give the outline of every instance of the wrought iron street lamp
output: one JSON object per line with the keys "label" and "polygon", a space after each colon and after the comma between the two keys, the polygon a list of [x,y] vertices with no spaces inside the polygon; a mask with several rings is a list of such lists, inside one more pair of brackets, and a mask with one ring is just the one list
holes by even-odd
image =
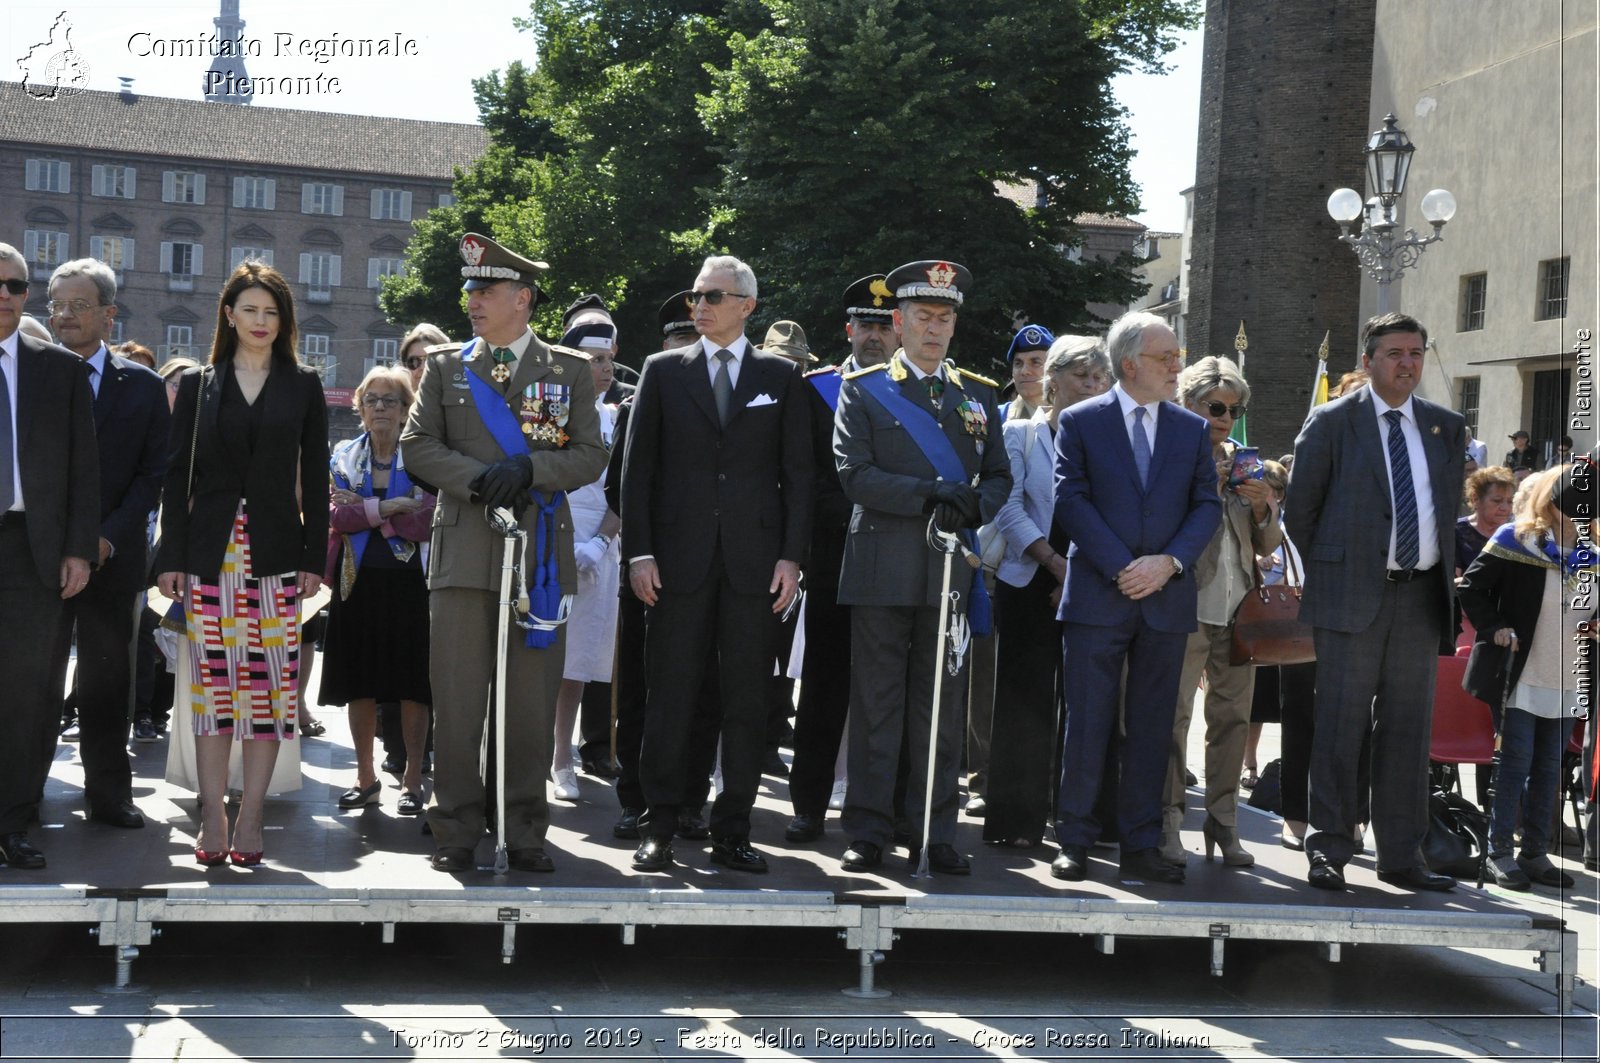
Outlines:
{"label": "wrought iron street lamp", "polygon": [[[1389,286],[1406,269],[1416,264],[1426,246],[1442,238],[1442,228],[1455,215],[1456,203],[1452,193],[1437,188],[1424,195],[1420,208],[1424,219],[1432,225],[1432,235],[1421,236],[1411,227],[1397,235],[1396,204],[1404,192],[1413,154],[1416,149],[1391,113],[1385,117],[1383,128],[1373,133],[1366,147],[1368,183],[1374,194],[1365,200],[1354,189],[1340,188],[1331,194],[1326,205],[1330,216],[1341,226],[1340,240],[1351,247],[1367,275],[1378,283],[1378,313],[1383,314],[1389,310]],[[1359,219],[1363,223],[1359,232],[1350,231]]]}

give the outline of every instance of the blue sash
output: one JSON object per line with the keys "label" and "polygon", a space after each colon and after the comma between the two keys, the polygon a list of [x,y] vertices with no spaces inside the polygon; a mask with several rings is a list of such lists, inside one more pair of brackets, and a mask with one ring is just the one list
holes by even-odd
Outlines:
{"label": "blue sash", "polygon": [[[964,467],[949,438],[930,412],[905,397],[886,371],[876,371],[855,379],[865,394],[877,402],[902,425],[941,479],[958,483],[968,482]],[[992,635],[992,608],[981,570],[974,572],[967,610],[968,621],[974,636]],[[963,529],[959,534],[967,548],[978,554],[977,536],[972,529]]]}
{"label": "blue sash", "polygon": [[[559,615],[562,596],[559,584],[559,566],[554,553],[556,538],[556,514],[565,497],[564,491],[556,491],[547,502],[537,490],[530,489],[530,498],[540,512],[535,522],[534,557],[528,562],[530,615],[537,618],[552,618]],[[464,374],[470,386],[476,408],[485,427],[507,457],[528,453],[518,419],[498,392],[469,368]],[[559,630],[527,630],[525,645],[531,648],[545,648],[555,643]],[[481,351],[487,346],[480,341],[477,345]]]}
{"label": "blue sash", "polygon": [[838,399],[842,382],[842,375],[840,371],[824,372],[808,375],[807,378],[826,403],[830,410],[837,411]]}

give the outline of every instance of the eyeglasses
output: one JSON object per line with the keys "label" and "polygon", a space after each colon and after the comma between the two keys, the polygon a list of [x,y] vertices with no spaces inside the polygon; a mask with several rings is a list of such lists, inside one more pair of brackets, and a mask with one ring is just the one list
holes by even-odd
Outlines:
{"label": "eyeglasses", "polygon": [[1141,357],[1149,358],[1156,361],[1164,363],[1171,366],[1181,366],[1183,363],[1183,356],[1181,352],[1174,352],[1167,354],[1149,354],[1141,352]]}
{"label": "eyeglasses", "polygon": [[1229,414],[1233,420],[1237,420],[1245,416],[1248,407],[1243,404],[1226,404],[1221,402],[1208,400],[1201,403],[1209,412],[1212,417],[1221,417],[1225,413]]}
{"label": "eyeglasses", "polygon": [[724,291],[715,289],[705,292],[691,291],[686,297],[685,301],[688,306],[694,307],[703,299],[706,303],[712,306],[720,305],[726,297],[744,298],[748,297],[742,293]]}
{"label": "eyeglasses", "polygon": [[29,281],[22,279],[7,279],[0,282],[0,288],[4,288],[9,294],[18,296],[25,295],[29,289]]}
{"label": "eyeglasses", "polygon": [[404,357],[401,362],[405,368],[409,370],[414,370],[423,366],[426,362],[426,355]]}
{"label": "eyeglasses", "polygon": [[58,301],[51,301],[47,303],[47,309],[51,315],[59,315],[70,311],[74,316],[81,315],[94,308],[98,308],[106,304],[96,302],[92,303],[85,299],[76,299],[68,302]]}
{"label": "eyeglasses", "polygon": [[377,395],[367,394],[362,399],[362,407],[369,409],[392,409],[402,405],[402,399],[392,395]]}

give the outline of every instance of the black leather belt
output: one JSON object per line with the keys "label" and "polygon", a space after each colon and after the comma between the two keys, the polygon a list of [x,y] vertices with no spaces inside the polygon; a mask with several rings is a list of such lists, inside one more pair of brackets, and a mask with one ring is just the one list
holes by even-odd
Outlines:
{"label": "black leather belt", "polygon": [[1423,569],[1414,568],[1386,570],[1385,580],[1392,583],[1403,583],[1410,582],[1416,579],[1430,575],[1436,569],[1433,567]]}

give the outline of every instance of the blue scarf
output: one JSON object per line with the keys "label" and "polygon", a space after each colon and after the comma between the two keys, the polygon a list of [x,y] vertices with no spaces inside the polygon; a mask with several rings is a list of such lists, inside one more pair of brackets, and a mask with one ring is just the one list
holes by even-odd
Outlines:
{"label": "blue scarf", "polygon": [[[372,478],[370,433],[363,432],[357,438],[338,444],[329,462],[335,487],[355,492],[366,498],[375,497]],[[397,498],[409,496],[414,488],[404,469],[400,448],[397,443],[386,497]],[[408,562],[416,552],[417,544],[396,534],[385,539],[395,557],[402,562]],[[371,528],[347,534],[352,557],[358,565],[371,534]]]}
{"label": "blue scarf", "polygon": [[1551,535],[1518,537],[1514,522],[1508,522],[1494,532],[1483,550],[1497,557],[1558,572],[1567,588],[1572,590],[1586,572],[1592,578],[1600,561],[1592,544],[1581,544],[1564,554]]}
{"label": "blue scarf", "polygon": [[[530,489],[530,498],[538,510],[535,522],[532,558],[524,558],[528,575],[529,611],[531,619],[559,617],[562,597],[559,581],[559,565],[555,554],[556,536],[556,516],[565,498],[565,492],[555,491],[547,502],[537,490]],[[465,374],[479,415],[492,437],[507,457],[529,452],[518,420],[503,397],[470,368]],[[560,631],[553,628],[548,630],[528,629],[524,644],[530,648],[545,648],[556,642]],[[475,341],[472,352],[463,354],[463,361],[469,361],[488,346],[481,341]]]}

